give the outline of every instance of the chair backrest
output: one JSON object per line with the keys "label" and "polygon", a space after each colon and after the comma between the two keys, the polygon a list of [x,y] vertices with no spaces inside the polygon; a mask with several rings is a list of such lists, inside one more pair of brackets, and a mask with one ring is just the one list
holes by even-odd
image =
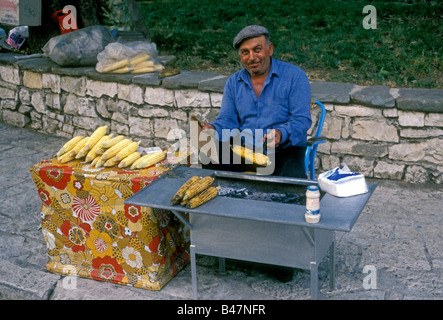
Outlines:
{"label": "chair backrest", "polygon": [[321,134],[326,114],[326,110],[324,106],[321,102],[317,101],[312,101],[311,104],[311,113],[312,123],[311,127],[308,131],[308,136],[312,138],[313,137],[317,137],[321,136]]}

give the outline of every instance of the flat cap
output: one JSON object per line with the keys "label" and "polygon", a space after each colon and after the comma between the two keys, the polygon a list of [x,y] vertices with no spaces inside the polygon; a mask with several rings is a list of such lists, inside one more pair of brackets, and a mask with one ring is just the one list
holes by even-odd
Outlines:
{"label": "flat cap", "polygon": [[236,50],[239,46],[242,41],[246,39],[260,36],[265,35],[265,36],[269,36],[269,31],[264,27],[256,25],[249,25],[241,30],[236,36],[233,41],[233,45]]}

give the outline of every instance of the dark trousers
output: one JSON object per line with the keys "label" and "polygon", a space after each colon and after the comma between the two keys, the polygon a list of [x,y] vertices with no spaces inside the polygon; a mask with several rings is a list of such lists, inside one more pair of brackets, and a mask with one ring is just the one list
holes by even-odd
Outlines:
{"label": "dark trousers", "polygon": [[[295,146],[294,147],[282,148],[276,148],[275,155],[269,155],[271,159],[274,157],[275,165],[274,170],[271,174],[273,175],[300,178],[307,178],[305,171],[304,161],[306,148]],[[217,149],[219,162],[218,164],[212,163],[201,165],[205,169],[220,170],[224,171],[245,172],[247,171],[252,172],[257,172],[257,166],[255,165],[244,163],[244,158],[240,164],[234,164],[234,155],[230,147],[222,144],[226,144],[226,142],[220,142]],[[222,151],[229,150],[229,157],[223,157]]]}

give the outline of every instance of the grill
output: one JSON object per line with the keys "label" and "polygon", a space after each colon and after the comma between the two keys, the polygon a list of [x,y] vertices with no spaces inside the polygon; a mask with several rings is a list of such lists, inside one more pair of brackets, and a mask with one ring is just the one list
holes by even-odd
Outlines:
{"label": "grill", "polygon": [[[368,185],[369,192],[365,194],[346,198],[339,198],[321,192],[321,221],[316,224],[309,224],[304,220],[305,206],[304,194],[308,185],[317,185],[317,181],[313,180],[271,176],[267,176],[184,167],[179,166],[169,171],[148,186],[126,200],[124,204],[130,204],[171,210],[191,231],[191,266],[193,297],[198,298],[195,254],[202,254],[220,257],[220,269],[224,270],[225,258],[229,258],[311,270],[311,297],[315,300],[318,296],[318,266],[330,253],[330,288],[334,287],[335,272],[334,253],[335,249],[334,238],[334,231],[349,232],[375,189],[377,185]],[[215,179],[214,185],[220,186],[220,195],[195,209],[188,209],[179,205],[170,205],[171,198],[184,182],[194,175],[204,176],[212,175]],[[189,221],[185,219],[181,212],[189,212]]]}

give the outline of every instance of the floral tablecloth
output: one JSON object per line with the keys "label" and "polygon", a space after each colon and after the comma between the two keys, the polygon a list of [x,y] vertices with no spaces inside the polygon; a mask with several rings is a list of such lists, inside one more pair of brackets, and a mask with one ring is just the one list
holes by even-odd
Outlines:
{"label": "floral tablecloth", "polygon": [[129,171],[117,168],[94,168],[78,160],[61,165],[56,159],[41,162],[31,167],[30,171],[41,201],[41,226],[47,247],[48,261],[46,266],[49,271],[62,274],[77,275],[82,277],[139,287],[151,290],[159,290],[181,270],[189,261],[189,230],[168,211],[123,204],[124,200],[148,185],[168,170],[168,159],[148,169]]}

